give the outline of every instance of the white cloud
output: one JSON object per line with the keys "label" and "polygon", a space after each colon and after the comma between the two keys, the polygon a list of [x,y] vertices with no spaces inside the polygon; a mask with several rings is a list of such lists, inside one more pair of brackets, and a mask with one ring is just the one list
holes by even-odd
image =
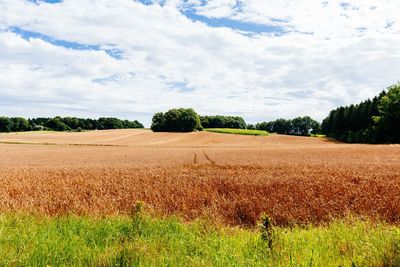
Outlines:
{"label": "white cloud", "polygon": [[[351,1],[352,5],[345,8],[337,1],[329,1],[327,5],[316,1],[243,1],[239,5],[234,1],[210,1],[204,6],[199,0],[187,2],[167,1],[164,6],[156,5],[147,6],[130,0],[104,0],[88,1],[66,0],[60,4],[33,3],[21,0],[0,0],[0,99],[0,113],[7,115],[42,116],[59,114],[64,115],[89,116],[112,115],[143,120],[148,124],[152,113],[173,107],[190,106],[205,114],[239,114],[252,121],[309,114],[319,119],[323,118],[331,108],[372,97],[386,86],[397,81],[400,67],[400,19],[395,15],[400,5],[395,1]],[[179,10],[184,6],[194,8],[199,14],[210,17],[281,26],[292,32],[279,36],[268,34],[244,35],[230,28],[214,28],[187,18]],[[120,60],[113,58],[104,51],[76,50],[52,44],[37,37],[26,40],[8,30],[12,26],[67,41],[121,50],[123,54]],[[170,84],[184,84],[192,90],[186,91],[172,88]]]}

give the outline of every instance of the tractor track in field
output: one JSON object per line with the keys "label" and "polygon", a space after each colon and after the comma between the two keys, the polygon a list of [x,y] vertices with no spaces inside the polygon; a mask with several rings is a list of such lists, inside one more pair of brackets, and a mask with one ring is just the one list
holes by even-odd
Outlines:
{"label": "tractor track in field", "polygon": [[212,165],[216,165],[216,162],[211,159],[207,154],[204,149],[202,151],[205,157]]}

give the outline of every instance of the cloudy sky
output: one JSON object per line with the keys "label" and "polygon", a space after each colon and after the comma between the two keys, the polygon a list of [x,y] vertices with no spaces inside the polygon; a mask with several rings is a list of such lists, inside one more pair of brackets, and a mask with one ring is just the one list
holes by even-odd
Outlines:
{"label": "cloudy sky", "polygon": [[129,119],[138,119],[149,126],[153,113],[175,107],[192,107],[202,114],[231,114],[243,116],[248,122],[252,122],[306,115],[322,120],[332,108],[372,97],[386,87],[400,80],[400,0],[354,0],[350,1],[314,0],[153,0],[60,0],[0,0],[0,115],[33,117],[57,115],[87,117],[112,116]]}

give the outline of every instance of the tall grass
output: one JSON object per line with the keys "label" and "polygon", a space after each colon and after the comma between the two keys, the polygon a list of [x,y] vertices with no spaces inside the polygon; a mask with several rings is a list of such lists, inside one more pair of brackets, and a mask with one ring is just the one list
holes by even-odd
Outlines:
{"label": "tall grass", "polygon": [[51,218],[29,215],[8,214],[0,216],[0,265],[31,266],[69,266],[86,265],[109,266],[352,266],[400,266],[400,227],[361,221],[337,221],[325,226],[301,228],[273,228],[271,234],[273,241],[271,247],[257,230],[247,230],[235,227],[227,227],[209,224],[205,221],[185,223],[176,218],[152,218],[144,214],[129,216],[96,218],[72,216],[56,217]]}
{"label": "tall grass", "polygon": [[238,129],[222,128],[207,128],[203,130],[205,131],[217,133],[231,134],[246,135],[264,136],[268,136],[270,134],[266,131],[258,130],[242,129]]}

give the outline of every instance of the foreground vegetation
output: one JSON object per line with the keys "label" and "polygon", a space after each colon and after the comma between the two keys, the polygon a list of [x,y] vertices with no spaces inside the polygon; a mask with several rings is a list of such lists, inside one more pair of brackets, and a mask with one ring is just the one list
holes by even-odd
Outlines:
{"label": "foreground vegetation", "polygon": [[29,215],[0,215],[0,265],[48,266],[73,265],[128,266],[379,266],[398,266],[400,262],[400,228],[393,226],[357,220],[336,221],[326,226],[301,228],[297,227],[292,228],[246,229],[220,226],[200,220],[190,223],[184,223],[176,218],[153,218],[137,210],[133,215],[122,217],[108,217],[98,218],[71,216],[53,218]]}
{"label": "foreground vegetation", "polygon": [[217,133],[231,134],[248,135],[263,136],[267,136],[270,134],[266,131],[260,130],[240,129],[221,128],[207,128],[209,129],[204,129],[205,131]]}

